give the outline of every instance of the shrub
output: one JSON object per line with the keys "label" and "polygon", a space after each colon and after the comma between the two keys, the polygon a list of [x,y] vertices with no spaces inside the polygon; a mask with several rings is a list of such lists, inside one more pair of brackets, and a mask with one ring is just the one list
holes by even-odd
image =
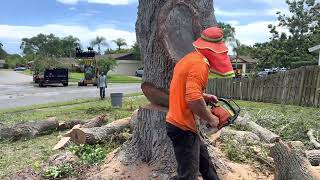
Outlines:
{"label": "shrub", "polygon": [[69,164],[64,164],[66,165],[52,166],[51,166],[45,171],[43,176],[46,178],[50,179],[63,178],[69,177],[73,175],[74,174],[72,166]]}

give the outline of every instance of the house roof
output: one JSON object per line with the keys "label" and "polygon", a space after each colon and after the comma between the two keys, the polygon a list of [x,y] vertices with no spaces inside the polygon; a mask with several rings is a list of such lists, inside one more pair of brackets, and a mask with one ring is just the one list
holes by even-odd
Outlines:
{"label": "house roof", "polygon": [[309,48],[309,52],[313,52],[320,51],[320,44],[311,48]]}
{"label": "house roof", "polygon": [[235,62],[239,63],[242,63],[253,64],[257,63],[257,60],[252,58],[248,56],[239,56],[235,58],[234,57],[231,61],[233,62],[231,63],[237,63]]}
{"label": "house roof", "polygon": [[114,59],[119,60],[135,60],[135,58],[133,54],[134,53],[128,52],[130,53],[125,53],[113,54],[109,54],[98,56],[95,57],[99,60],[100,59],[102,59],[110,56]]}

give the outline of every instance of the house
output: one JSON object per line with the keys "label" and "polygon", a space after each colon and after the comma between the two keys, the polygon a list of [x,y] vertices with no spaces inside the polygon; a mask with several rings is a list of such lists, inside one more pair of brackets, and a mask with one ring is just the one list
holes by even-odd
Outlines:
{"label": "house", "polygon": [[236,56],[238,57],[231,58],[232,65],[234,70],[240,71],[240,75],[241,73],[243,76],[251,72],[257,63],[257,60],[254,59],[248,56]]}
{"label": "house", "polygon": [[142,61],[138,60],[135,58],[133,53],[121,53],[117,54],[109,54],[100,56],[96,56],[96,57],[97,60],[101,59],[106,58],[109,56],[110,56],[117,61],[117,66],[114,70],[110,71],[110,74],[119,74],[133,76],[135,75],[136,70],[142,66]]}
{"label": "house", "polygon": [[320,67],[320,44],[311,48],[309,48],[309,52],[318,52],[319,54],[319,60],[318,64]]}
{"label": "house", "polygon": [[5,60],[1,60],[0,58],[0,68],[4,68],[5,62]]}

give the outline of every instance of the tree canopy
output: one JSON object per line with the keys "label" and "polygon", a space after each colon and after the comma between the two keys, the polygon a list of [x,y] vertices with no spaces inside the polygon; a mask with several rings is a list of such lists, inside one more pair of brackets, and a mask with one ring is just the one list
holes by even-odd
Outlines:
{"label": "tree canopy", "polygon": [[109,46],[107,42],[105,37],[99,36],[98,36],[90,42],[90,45],[93,47],[97,46],[98,47],[98,51],[101,56],[101,47],[104,46]]}
{"label": "tree canopy", "polygon": [[118,39],[112,41],[118,46],[118,50],[122,50],[121,49],[122,46],[126,46],[127,45],[126,40],[122,38],[118,38]]}
{"label": "tree canopy", "polygon": [[[255,44],[253,47],[242,45],[238,49],[240,55],[249,55],[259,60],[258,65],[261,67],[283,67],[294,68],[307,65],[315,65],[317,61],[317,54],[310,53],[307,49],[319,44],[320,40],[320,3],[314,0],[296,0],[292,1],[286,0],[290,13],[286,14],[277,11],[278,19],[278,25],[269,25],[271,36],[269,42]],[[280,32],[280,29],[287,29],[289,32]]]}
{"label": "tree canopy", "polygon": [[74,57],[75,55],[75,51],[76,47],[80,46],[80,40],[77,38],[72,36],[68,36],[63,38],[56,37],[55,35],[51,34],[47,35],[43,34],[38,34],[38,35],[31,38],[23,38],[21,43],[20,48],[23,52],[23,54],[27,56],[30,55],[39,55],[45,57]]}

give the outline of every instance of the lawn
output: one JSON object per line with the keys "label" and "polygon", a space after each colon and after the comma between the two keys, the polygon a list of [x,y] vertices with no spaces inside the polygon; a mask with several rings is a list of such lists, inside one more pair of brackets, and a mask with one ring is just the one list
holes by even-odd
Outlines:
{"label": "lawn", "polygon": [[[60,122],[75,119],[89,119],[97,116],[101,114],[107,114],[110,121],[130,116],[133,110],[142,105],[147,103],[147,99],[139,94],[124,97],[124,104],[122,108],[112,108],[109,99],[103,101],[96,99],[88,99],[78,100],[60,103],[53,103],[42,105],[31,106],[0,111],[0,122],[6,124],[11,124],[23,121],[34,121],[46,119],[55,116]],[[242,116],[245,112],[249,113],[254,121],[280,135],[283,139],[292,140],[299,140],[308,145],[308,139],[306,135],[307,131],[311,128],[320,131],[320,109],[287,105],[273,104],[256,102],[242,101],[236,101],[242,107]],[[55,153],[50,149],[57,143],[64,132],[54,132],[56,133],[35,138],[36,139],[13,142],[0,142],[0,177],[6,175],[14,173],[26,167],[31,167],[36,166],[47,159],[51,155]]]}
{"label": "lawn", "polygon": [[319,140],[320,138],[320,108],[305,107],[289,105],[274,104],[268,103],[253,102],[245,101],[237,101],[242,109],[243,109],[242,113],[247,112],[251,115],[252,119],[262,126],[270,130],[279,135],[284,139],[294,141],[302,141],[306,146],[310,145],[309,140],[307,134],[308,130],[313,129],[318,133],[315,134]]}
{"label": "lawn", "polygon": [[[104,100],[94,99],[79,100],[61,103],[53,103],[46,105],[32,106],[2,111],[0,111],[0,122],[4,124],[11,124],[24,121],[32,121],[43,120],[52,117],[56,117],[61,122],[76,119],[89,119],[102,114],[107,114],[109,122],[120,118],[129,117],[132,113],[132,111],[142,105],[147,103],[146,97],[136,94],[133,96],[128,96],[124,98],[123,108],[112,108],[111,103],[109,99]],[[43,136],[28,140],[22,140],[14,142],[6,142],[4,141],[0,142],[0,177],[14,173],[26,167],[33,167],[48,159],[48,157],[58,152],[56,151],[52,151],[53,146],[59,141],[64,132],[55,132],[52,134]]]}

